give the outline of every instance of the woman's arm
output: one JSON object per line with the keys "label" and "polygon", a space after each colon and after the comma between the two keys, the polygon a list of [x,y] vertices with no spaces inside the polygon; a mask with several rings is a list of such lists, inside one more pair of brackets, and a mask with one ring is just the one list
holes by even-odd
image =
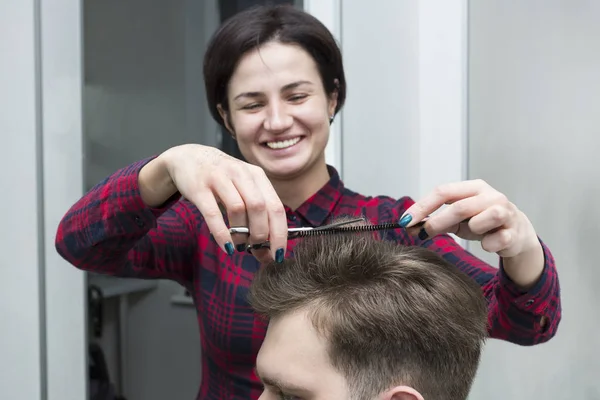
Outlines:
{"label": "woman's arm", "polygon": [[553,257],[548,248],[542,243],[544,255],[544,267],[538,282],[528,290],[524,290],[513,282],[506,273],[500,257],[500,268],[494,268],[465,250],[448,235],[443,234],[424,241],[414,237],[415,244],[426,247],[435,251],[479,283],[488,302],[490,337],[504,340],[521,345],[533,345],[545,342],[552,338],[556,333],[561,317],[560,289]]}
{"label": "woman's arm", "polygon": [[76,267],[83,270],[123,277],[154,278],[172,279],[182,283],[191,280],[193,262],[198,252],[197,222],[202,219],[196,208],[186,201],[181,201],[174,186],[169,187],[170,180],[160,173],[160,169],[151,170],[158,165],[155,158],[140,161],[119,170],[94,187],[71,207],[59,224],[55,241],[56,248],[60,255]]}
{"label": "woman's arm", "polygon": [[[408,234],[407,230],[399,230],[396,239],[402,244],[423,246],[433,250],[479,283],[488,302],[490,337],[508,341],[516,344],[528,346],[546,342],[555,335],[561,319],[560,287],[554,259],[549,249],[543,242],[539,241],[543,254],[543,266],[538,279],[533,285],[526,289],[514,283],[505,270],[505,264],[501,257],[499,268],[494,268],[464,249],[450,235],[442,234],[429,238],[421,239],[417,236]],[[392,218],[397,220],[415,202],[409,198],[402,198],[391,208]]]}

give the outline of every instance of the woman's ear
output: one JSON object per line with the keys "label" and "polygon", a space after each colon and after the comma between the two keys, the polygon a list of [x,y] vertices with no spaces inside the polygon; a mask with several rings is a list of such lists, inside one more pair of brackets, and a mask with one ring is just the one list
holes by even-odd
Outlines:
{"label": "woman's ear", "polygon": [[223,108],[221,104],[217,104],[217,109],[223,121],[226,128],[230,133],[235,140],[235,133],[232,126],[230,122],[229,115]]}
{"label": "woman's ear", "polygon": [[329,114],[331,120],[333,120],[333,117],[336,111],[337,105],[338,95],[338,91],[339,83],[338,79],[335,79],[334,82],[335,89],[333,91],[329,96],[328,111],[328,116]]}

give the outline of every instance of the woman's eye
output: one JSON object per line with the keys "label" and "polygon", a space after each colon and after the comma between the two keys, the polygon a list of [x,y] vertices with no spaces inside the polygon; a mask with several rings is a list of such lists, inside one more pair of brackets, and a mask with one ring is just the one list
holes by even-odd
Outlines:
{"label": "woman's eye", "polygon": [[254,103],[252,104],[247,105],[243,107],[242,108],[242,109],[247,110],[253,110],[258,108],[262,106],[261,105],[260,103]]}
{"label": "woman's eye", "polygon": [[306,98],[307,96],[308,95],[300,94],[298,95],[294,95],[289,98],[290,101],[299,101]]}

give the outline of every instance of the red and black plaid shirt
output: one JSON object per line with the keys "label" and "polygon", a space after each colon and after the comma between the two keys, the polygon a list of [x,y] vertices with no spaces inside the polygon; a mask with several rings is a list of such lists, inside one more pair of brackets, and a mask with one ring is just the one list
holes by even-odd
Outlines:
{"label": "red and black plaid shirt", "polygon": [[[153,209],[145,206],[139,194],[138,173],[148,158],[118,171],[96,186],[71,208],[60,223],[56,239],[57,250],[69,262],[81,269],[115,276],[154,279],[170,279],[178,282],[191,292],[197,311],[202,351],[202,376],[198,399],[209,400],[257,399],[262,391],[262,386],[253,371],[256,356],[265,334],[266,325],[255,317],[247,301],[248,288],[260,264],[248,253],[237,253],[231,257],[221,250],[211,236],[202,216],[194,205],[184,199],[173,198],[163,208]],[[544,272],[538,284],[526,293],[521,293],[500,268],[490,266],[463,249],[450,236],[442,235],[423,241],[407,235],[403,229],[385,232],[385,238],[406,245],[424,246],[435,251],[480,284],[489,304],[490,337],[524,345],[532,345],[546,341],[554,335],[561,318],[559,285],[553,257],[544,245],[545,263]],[[321,226],[339,215],[363,215],[373,223],[396,221],[413,202],[410,198],[366,197],[345,188],[336,171],[330,167],[330,181],[295,211],[286,208],[289,227]],[[289,241],[287,257],[293,256],[293,241]]]}

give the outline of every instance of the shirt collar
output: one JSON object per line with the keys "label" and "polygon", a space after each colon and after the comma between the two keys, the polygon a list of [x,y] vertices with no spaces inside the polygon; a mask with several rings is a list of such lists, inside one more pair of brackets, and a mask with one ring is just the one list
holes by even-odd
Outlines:
{"label": "shirt collar", "polygon": [[328,182],[318,191],[308,199],[293,213],[287,206],[286,209],[289,214],[295,214],[303,218],[310,226],[317,227],[323,225],[329,220],[332,213],[342,196],[344,185],[340,178],[336,169],[329,165],[327,167],[330,178]]}

